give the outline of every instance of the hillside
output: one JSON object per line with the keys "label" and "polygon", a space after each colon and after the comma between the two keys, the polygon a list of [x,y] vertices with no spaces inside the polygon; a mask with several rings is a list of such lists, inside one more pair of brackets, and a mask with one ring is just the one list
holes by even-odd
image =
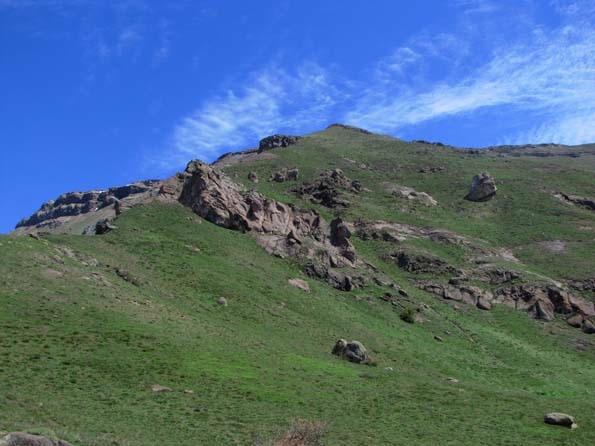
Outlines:
{"label": "hillside", "polygon": [[[13,234],[0,237],[0,430],[49,433],[77,445],[257,445],[256,437],[275,438],[294,418],[320,421],[328,426],[325,445],[453,445],[508,444],[583,445],[593,441],[595,404],[595,325],[595,211],[590,204],[594,196],[595,146],[534,146],[465,150],[424,141],[408,142],[335,124],[323,131],[296,138],[264,139],[260,147],[220,158],[213,166],[193,161],[184,172],[163,181],[152,180],[103,191],[69,194],[43,206],[36,215],[23,221]],[[362,341],[371,356],[370,365],[349,362],[330,354],[336,339]],[[473,176],[488,171],[498,190],[484,201],[466,201]],[[554,410],[575,415],[579,428],[574,430],[543,424],[543,415]],[[290,284],[290,278],[307,282],[309,292]]]}

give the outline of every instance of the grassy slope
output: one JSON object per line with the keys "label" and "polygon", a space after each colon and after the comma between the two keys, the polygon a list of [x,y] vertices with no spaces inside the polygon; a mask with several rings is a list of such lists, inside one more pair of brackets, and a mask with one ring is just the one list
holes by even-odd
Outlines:
{"label": "grassy slope", "polygon": [[[157,204],[128,210],[118,221],[118,230],[99,237],[53,236],[40,240],[0,236],[0,430],[48,429],[78,445],[216,445],[249,444],[254,433],[274,431],[294,417],[322,420],[330,425],[327,445],[455,445],[506,444],[583,445],[592,442],[595,425],[595,379],[593,338],[558,321],[545,324],[499,305],[489,313],[466,307],[459,311],[407,285],[406,275],[374,258],[388,246],[355,240],[360,254],[373,261],[421,302],[428,304],[424,324],[407,325],[373,287],[345,294],[308,279],[313,292],[307,294],[286,284],[288,278],[302,276],[294,262],[268,256],[249,236],[221,229],[199,219],[181,206]],[[411,169],[416,163],[433,164],[411,154],[408,146],[375,136],[372,148],[364,139],[333,130],[305,139],[299,146],[308,156],[286,149],[277,161],[229,169],[241,179],[253,168],[265,177],[280,165],[299,164],[306,179],[324,167],[335,167],[342,156],[380,165],[400,164],[400,171],[381,174],[340,165],[351,177],[361,179],[366,187],[381,192],[381,181],[394,181],[430,192],[442,203],[438,209],[399,208],[386,196],[369,193],[349,211],[350,219],[359,213],[384,218],[439,225],[480,237],[495,246],[529,246],[543,235],[581,242],[582,232],[571,230],[552,215],[565,212],[567,223],[594,222],[590,214],[551,201],[545,192],[535,201],[519,176],[523,169],[512,170],[505,159],[485,160],[458,154],[453,158],[434,151],[426,155],[448,167],[448,173],[422,176]],[[481,205],[482,219],[475,206],[459,199],[471,175],[485,167],[502,181],[497,200]],[[328,353],[336,338],[360,339],[371,351],[379,367],[358,366],[340,360]],[[582,165],[571,160],[556,177],[561,186],[577,193],[589,193]],[[553,409],[575,414],[581,427],[575,431],[543,425],[542,415]],[[564,262],[527,252],[528,267],[544,273],[569,271]],[[286,200],[285,185],[262,182],[257,185],[268,194]],[[578,269],[582,253],[571,245],[567,256],[577,256],[575,271],[593,270],[593,259],[582,256],[583,269]],[[140,283],[138,287],[114,274],[114,267],[126,268]],[[154,382],[173,388],[173,393],[153,393],[149,388]],[[526,227],[520,217],[539,212],[544,216]],[[535,174],[525,181],[542,186],[548,177]],[[558,160],[517,160],[529,166]],[[228,298],[228,308],[215,304],[219,295]],[[458,384],[445,381],[448,375],[459,379]],[[458,252],[443,252],[455,259]]]}

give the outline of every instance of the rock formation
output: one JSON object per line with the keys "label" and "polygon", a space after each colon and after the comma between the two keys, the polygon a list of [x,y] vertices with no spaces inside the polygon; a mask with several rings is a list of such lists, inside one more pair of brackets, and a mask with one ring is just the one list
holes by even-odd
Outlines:
{"label": "rock formation", "polygon": [[299,176],[299,168],[283,168],[270,176],[270,181],[281,182],[297,180]]}
{"label": "rock formation", "polygon": [[495,196],[497,189],[494,178],[489,174],[484,172],[474,176],[472,180],[470,189],[468,193],[464,198],[467,200],[477,202],[482,202],[490,200]]}
{"label": "rock formation", "polygon": [[276,148],[284,148],[297,143],[301,137],[297,136],[283,135],[279,134],[275,134],[264,138],[259,142],[259,146],[258,151],[259,153]]}

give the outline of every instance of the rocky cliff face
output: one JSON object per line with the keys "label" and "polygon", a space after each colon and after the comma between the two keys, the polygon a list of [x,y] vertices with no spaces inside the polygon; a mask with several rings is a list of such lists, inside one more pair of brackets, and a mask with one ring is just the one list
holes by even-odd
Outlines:
{"label": "rocky cliff face", "polygon": [[104,190],[96,190],[84,192],[72,192],[63,194],[56,199],[45,202],[36,213],[29,217],[22,220],[16,225],[15,233],[19,234],[40,232],[69,233],[94,233],[94,225],[100,220],[112,218],[119,214],[124,209],[145,202],[158,193],[161,181],[153,180],[146,180]]}

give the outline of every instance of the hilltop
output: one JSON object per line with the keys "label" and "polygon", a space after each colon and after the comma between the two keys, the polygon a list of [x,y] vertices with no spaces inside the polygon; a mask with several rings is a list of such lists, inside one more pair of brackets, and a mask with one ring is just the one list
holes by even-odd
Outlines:
{"label": "hilltop", "polygon": [[[273,436],[293,418],[316,420],[329,426],[325,444],[575,444],[585,444],[595,429],[594,371],[591,366],[595,355],[595,210],[592,174],[595,169],[595,145],[563,146],[553,144],[466,149],[424,141],[407,142],[337,123],[309,136],[273,135],[262,140],[259,147],[224,155],[211,165],[196,160],[170,179],[143,181],[103,191],[66,193],[20,222],[12,235],[0,237],[2,357],[0,388],[0,431],[47,429],[76,445],[217,444],[252,444],[254,436]],[[368,350],[373,365],[355,364],[330,354],[336,339],[360,340]],[[572,431],[543,424],[543,414],[557,410],[575,414],[580,428]]]}

